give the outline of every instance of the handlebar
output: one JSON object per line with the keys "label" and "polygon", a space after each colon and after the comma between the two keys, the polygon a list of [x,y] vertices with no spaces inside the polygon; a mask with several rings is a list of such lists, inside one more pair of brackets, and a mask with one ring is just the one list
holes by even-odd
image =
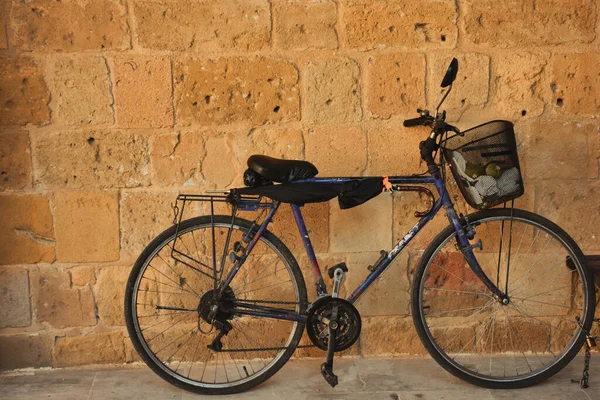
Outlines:
{"label": "handlebar", "polygon": [[426,126],[431,126],[431,124],[434,120],[434,118],[430,116],[420,116],[420,117],[404,120],[403,124],[405,127]]}
{"label": "handlebar", "polygon": [[405,127],[409,127],[424,126],[431,127],[435,133],[434,137],[450,131],[462,136],[463,134],[458,128],[452,125],[448,124],[444,121],[445,116],[443,113],[442,117],[435,118],[429,115],[421,115],[420,117],[409,119],[403,120],[403,124]]}

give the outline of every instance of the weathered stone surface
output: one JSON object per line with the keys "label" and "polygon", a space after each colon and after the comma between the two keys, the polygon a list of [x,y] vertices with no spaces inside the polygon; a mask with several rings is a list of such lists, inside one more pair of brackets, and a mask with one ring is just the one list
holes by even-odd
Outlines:
{"label": "weathered stone surface", "polygon": [[50,119],[50,112],[48,106],[50,98],[41,70],[31,58],[27,57],[14,58],[8,57],[0,57],[0,65],[4,66],[0,70],[0,125],[24,125],[28,123],[39,125],[47,124]]}
{"label": "weathered stone surface", "polygon": [[312,61],[306,66],[306,119],[314,123],[344,123],[362,120],[360,74],[360,69],[358,64],[355,60],[346,58]]}
{"label": "weathered stone surface", "polygon": [[252,0],[241,2],[233,0],[227,0],[216,3],[207,0],[201,1],[177,0],[175,1],[146,1],[136,2],[133,7],[136,23],[137,42],[143,47],[155,49],[174,51],[195,51],[199,52],[235,50],[244,51],[254,51],[263,49],[269,45],[271,25],[271,17],[268,0]]}
{"label": "weathered stone surface", "polygon": [[553,57],[553,83],[550,85],[553,90],[553,97],[555,108],[558,112],[566,113],[581,116],[588,116],[593,117],[597,116],[600,109],[600,57],[596,54],[560,54]]}
{"label": "weathered stone surface", "polygon": [[330,252],[354,252],[388,250],[392,245],[392,196],[388,193],[384,193],[359,206],[344,210],[340,209],[336,199],[330,201]]}
{"label": "weathered stone surface", "polygon": [[124,334],[119,331],[114,332],[102,333],[71,337],[57,337],[54,351],[55,367],[63,367],[94,364],[99,364],[118,363],[123,362],[125,358],[124,341]]}
{"label": "weathered stone surface", "polygon": [[360,339],[362,354],[366,356],[373,355],[398,355],[402,354],[425,355],[426,351],[422,345],[413,325],[412,318],[408,317],[389,316],[383,317],[364,317]]}
{"label": "weathered stone surface", "polygon": [[98,275],[98,281],[95,290],[95,297],[98,310],[99,322],[105,325],[125,325],[123,308],[124,300],[124,289],[126,286],[131,267],[117,266],[101,268]]}
{"label": "weathered stone surface", "polygon": [[597,180],[582,179],[576,180],[570,179],[564,180],[550,179],[538,181],[536,188],[535,205],[535,212],[549,219],[565,229],[573,238],[580,247],[584,253],[591,253],[600,251],[600,234],[597,229],[600,224],[600,205],[597,200],[600,193],[600,185]]}
{"label": "weathered stone surface", "polygon": [[[313,248],[316,253],[326,253],[328,249],[329,239],[329,204],[325,202],[308,204],[301,208],[302,213]],[[268,227],[294,254],[299,254],[304,253],[304,246],[300,236],[290,207],[286,204],[281,206],[274,218],[273,224]]]}
{"label": "weathered stone surface", "polygon": [[456,25],[457,13],[455,3],[447,1],[435,1],[387,2],[370,0],[368,1],[345,1],[343,9],[347,42],[350,47],[363,48],[393,47],[410,48],[454,48],[457,38],[457,29]]}
{"label": "weathered stone surface", "polygon": [[105,59],[101,57],[61,57],[50,63],[50,84],[52,95],[50,106],[53,111],[53,122],[64,125],[83,125],[108,124],[113,122],[113,100],[111,92],[107,65]]}
{"label": "weathered stone surface", "polygon": [[53,340],[52,336],[45,334],[36,334],[32,335],[26,334],[20,335],[0,335],[0,353],[3,357],[0,357],[0,370],[10,370],[20,368],[28,368],[32,367],[36,368],[52,366],[52,352]]}
{"label": "weathered stone surface", "polygon": [[158,234],[172,225],[173,217],[173,212],[170,205],[174,203],[177,196],[177,192],[145,192],[123,191],[121,195],[120,204],[121,240],[122,257],[129,258],[137,257],[141,252]]}
{"label": "weathered stone surface", "polygon": [[35,318],[39,322],[45,322],[56,328],[63,328],[77,326],[89,326],[97,324],[94,310],[94,299],[90,288],[71,289],[68,272],[60,268],[49,266],[34,267],[30,272],[31,287]]}
{"label": "weathered stone surface", "polygon": [[594,125],[584,125],[577,123],[553,123],[535,122],[524,129],[526,145],[524,175],[530,179],[562,179],[596,178],[598,174],[598,150],[594,143],[597,139],[599,129]]}
{"label": "weathered stone surface", "polygon": [[172,132],[150,137],[149,141],[152,178],[153,182],[162,186],[177,185],[193,185],[198,183],[202,180],[200,166],[205,153],[204,142],[201,133],[197,132]]}
{"label": "weathered stone surface", "polygon": [[596,13],[593,0],[555,0],[542,2],[514,0],[499,2],[492,0],[470,0],[463,3],[463,7],[465,39],[474,44],[502,47],[534,46],[573,43],[584,43],[592,41],[595,37],[594,32]]}
{"label": "weathered stone surface", "polygon": [[300,118],[298,84],[298,71],[294,65],[289,62],[267,58],[223,58],[215,60],[202,60],[184,59],[176,62],[174,67],[175,81],[175,101],[177,112],[177,123],[181,125],[202,124],[223,124],[246,121],[255,124],[271,122],[296,120]]}
{"label": "weathered stone surface", "polygon": [[274,40],[277,47],[288,50],[324,49],[325,48],[333,49],[338,47],[338,37],[335,27],[337,19],[336,6],[333,2],[302,2],[298,3],[278,2],[273,4],[274,34]]}
{"label": "weathered stone surface", "polygon": [[4,267],[0,269],[0,329],[10,327],[22,327],[31,325],[31,312],[29,294],[29,277],[28,272],[25,268],[11,267]]}
{"label": "weathered stone surface", "polygon": [[245,132],[232,136],[232,147],[239,162],[245,166],[248,157],[254,154],[260,154],[278,158],[291,159],[303,159],[304,143],[302,132],[297,129],[284,128],[273,126],[266,126],[251,129],[249,132]]}
{"label": "weathered stone surface", "polygon": [[53,219],[51,214],[47,197],[42,195],[2,195],[0,199],[0,237],[0,264],[34,263],[41,262],[52,262],[55,258]]}
{"label": "weathered stone surface", "polygon": [[54,133],[44,133],[32,138],[32,144],[34,156],[34,180],[43,187],[93,188],[115,187],[134,187],[149,184],[147,145],[145,137],[134,133],[111,130],[99,131],[66,131]]}
{"label": "weathered stone surface", "polygon": [[444,89],[440,87],[442,80],[453,57],[456,57],[459,63],[458,74],[452,92],[446,99],[443,104],[442,109],[446,110],[451,118],[456,119],[459,117],[461,112],[470,107],[481,107],[487,102],[489,93],[490,60],[489,56],[480,54],[470,53],[465,54],[439,55],[433,55],[429,58],[428,65],[428,100],[427,104],[435,105],[441,100]]}
{"label": "weathered stone surface", "polygon": [[76,1],[62,1],[35,0],[24,2],[14,1],[12,9],[13,35],[15,46],[22,50],[29,51],[63,51],[67,52],[85,50],[116,50],[129,48],[130,37],[125,5],[122,1],[112,0],[105,0],[84,2]]}
{"label": "weathered stone surface", "polygon": [[395,114],[405,115],[409,113],[414,113],[417,108],[425,106],[425,56],[418,54],[387,54],[373,57],[369,59],[368,74],[367,102],[369,111],[376,117],[387,118]]}
{"label": "weathered stone surface", "polygon": [[172,87],[171,64],[169,57],[146,56],[119,56],[112,60],[115,86],[114,91],[115,97],[116,119],[119,127],[138,128],[150,127],[155,128],[173,126]]}
{"label": "weathered stone surface", "polygon": [[71,285],[74,286],[93,286],[96,282],[96,271],[94,266],[86,265],[82,265],[80,266],[76,266],[70,269],[69,270]]}
{"label": "weathered stone surface", "polygon": [[202,162],[202,173],[206,181],[214,187],[219,188],[224,188],[232,186],[235,182],[242,184],[243,171],[246,167],[245,162],[242,164],[237,157],[233,144],[234,140],[230,135],[222,134],[208,136],[205,142],[206,156]]}
{"label": "weathered stone surface", "polygon": [[54,199],[55,215],[55,226],[57,241],[56,251],[58,262],[79,262],[112,261],[119,259],[119,232],[118,197],[116,192],[57,192]]}
{"label": "weathered stone surface", "polygon": [[[355,305],[363,317],[371,316],[396,315],[408,315],[410,298],[410,283],[408,277],[408,253],[404,253],[396,258],[383,275],[374,282]],[[361,284],[371,272],[366,268],[373,265],[380,256],[380,252],[365,252],[361,253],[349,253],[347,257],[347,263],[349,270],[345,282],[346,292],[350,293]],[[389,251],[389,246],[384,249]]]}
{"label": "weathered stone surface", "polygon": [[513,119],[524,117],[537,117],[543,112],[545,103],[544,96],[546,91],[544,71],[547,65],[547,56],[543,54],[525,53],[509,53],[495,61],[493,71],[494,98],[493,103],[496,110],[508,118]]}
{"label": "weathered stone surface", "polygon": [[31,154],[29,136],[27,131],[20,129],[10,129],[8,130],[0,130],[0,142],[3,144],[0,147],[0,191],[7,190],[20,190],[30,188],[32,183],[32,177]]}
{"label": "weathered stone surface", "polygon": [[367,150],[366,135],[361,128],[353,127],[341,127],[324,126],[308,130],[304,135],[305,141],[305,149],[306,159],[312,163],[318,168],[320,176],[354,176],[359,175],[365,170],[367,162]]}
{"label": "weathered stone surface", "polygon": [[419,153],[419,142],[428,135],[427,128],[404,128],[401,121],[397,120],[391,120],[380,126],[369,129],[367,133],[368,137],[368,157],[369,162],[367,170],[367,175],[408,175],[416,173],[425,167],[421,164],[421,159]]}

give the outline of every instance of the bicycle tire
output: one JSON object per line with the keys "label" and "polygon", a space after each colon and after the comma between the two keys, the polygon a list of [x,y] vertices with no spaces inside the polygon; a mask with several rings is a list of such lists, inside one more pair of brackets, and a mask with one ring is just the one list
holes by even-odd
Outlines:
{"label": "bicycle tire", "polygon": [[[136,297],[135,288],[140,279],[140,274],[149,263],[148,259],[174,240],[177,226],[173,226],[157,236],[144,250],[138,258],[133,267],[127,284],[124,303],[125,319],[129,336],[138,354],[150,369],[163,379],[175,386],[194,393],[209,395],[218,395],[239,393],[247,390],[265,381],[275,374],[289,360],[299,343],[305,327],[304,323],[296,322],[285,351],[280,351],[275,362],[270,363],[266,370],[251,379],[241,379],[240,384],[222,385],[212,385],[198,382],[193,383],[169,373],[157,360],[157,356],[153,354],[143,343],[145,339],[141,336],[138,321],[135,317]],[[301,313],[305,312],[307,300],[307,294],[303,276],[296,260],[287,247],[271,231],[265,231],[259,242],[263,242],[279,256],[290,273],[296,288],[297,303]],[[203,216],[182,221],[179,226],[179,234],[211,225],[211,216]],[[250,221],[240,218],[235,218],[233,225],[235,229],[239,229],[243,233],[248,232],[253,225]],[[213,220],[216,226],[230,226],[232,222],[231,216],[224,216],[216,215]],[[242,268],[251,266],[244,264]]]}
{"label": "bicycle tire", "polygon": [[[585,340],[585,332],[577,327],[574,336],[561,353],[550,364],[530,373],[508,378],[487,376],[461,365],[448,353],[441,350],[432,333],[435,332],[435,325],[430,329],[426,322],[426,316],[432,308],[423,304],[427,269],[432,265],[437,254],[441,254],[441,250],[445,243],[449,243],[455,235],[455,229],[450,225],[437,235],[425,251],[415,271],[412,287],[411,300],[411,307],[414,324],[419,337],[424,346],[436,362],[455,377],[478,386],[495,389],[515,389],[533,385],[549,378],[567,365],[577,354]],[[559,240],[568,251],[576,268],[573,272],[577,272],[581,280],[582,300],[581,324],[588,332],[593,322],[595,303],[595,293],[592,277],[585,263],[584,255],[573,239],[559,226],[545,218],[533,213],[517,209],[492,209],[467,216],[469,222],[474,225],[481,224],[487,221],[509,221],[511,217],[515,221],[524,221],[533,225],[534,229],[539,229]],[[492,327],[491,342],[489,331],[487,338],[482,334],[476,340],[486,341],[490,341],[490,375],[492,374],[492,358],[501,358],[492,353],[492,347],[495,341]],[[508,321],[509,313],[505,310],[506,316],[505,336],[509,337],[515,351],[512,339],[512,327]],[[526,362],[527,357],[520,344],[516,345]],[[488,326],[496,326],[496,314]],[[465,328],[464,327],[452,338],[453,342]],[[453,297],[466,296],[461,293],[453,293]],[[467,344],[477,350],[477,343]],[[547,322],[539,317],[538,322],[542,324]],[[554,292],[545,293],[541,295],[552,296]],[[440,333],[438,341],[442,342],[444,338]],[[549,322],[551,333],[555,327]],[[551,338],[547,348],[553,347]],[[533,248],[537,235],[530,244]],[[449,349],[452,343],[445,339]],[[535,296],[540,296],[536,293],[525,300]],[[513,353],[514,358],[521,357]],[[499,269],[497,276],[502,276]],[[542,362],[542,357],[535,353]],[[521,313],[525,316],[531,316],[526,313]],[[463,217],[461,223],[466,224]],[[526,274],[531,272],[533,265]],[[475,329],[474,337],[478,336]],[[471,296],[480,297],[476,294]]]}

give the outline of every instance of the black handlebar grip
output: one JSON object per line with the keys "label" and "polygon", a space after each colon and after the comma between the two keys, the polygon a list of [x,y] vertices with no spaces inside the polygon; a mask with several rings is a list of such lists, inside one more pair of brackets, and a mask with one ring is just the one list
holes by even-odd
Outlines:
{"label": "black handlebar grip", "polygon": [[423,126],[425,121],[427,120],[423,117],[417,117],[419,118],[408,119],[403,122],[404,127],[410,127],[419,126]]}

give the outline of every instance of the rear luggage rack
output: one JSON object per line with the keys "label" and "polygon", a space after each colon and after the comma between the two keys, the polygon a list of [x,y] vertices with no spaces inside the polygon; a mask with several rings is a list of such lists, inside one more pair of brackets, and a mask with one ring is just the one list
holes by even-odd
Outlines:
{"label": "rear luggage rack", "polygon": [[[178,194],[176,201],[172,206],[174,214],[173,224],[176,225],[175,237],[171,250],[171,256],[174,260],[183,264],[201,274],[214,278],[222,274],[223,265],[217,265],[215,254],[213,254],[213,265],[209,265],[201,260],[194,257],[193,249],[190,249],[181,239],[181,225],[184,220],[184,215],[185,211],[192,203],[203,203],[199,210],[193,210],[202,215],[210,215],[211,232],[213,237],[213,245],[215,236],[215,203],[227,204],[231,211],[219,210],[218,214],[231,216],[231,218],[226,240],[229,244],[231,233],[231,229],[235,220],[237,211],[255,211],[275,208],[275,203],[269,199],[256,195],[243,195],[226,190],[214,190],[203,194]],[[252,236],[252,230],[247,233],[248,237]],[[221,256],[221,261],[225,258]],[[227,249],[228,245],[224,247]]]}

